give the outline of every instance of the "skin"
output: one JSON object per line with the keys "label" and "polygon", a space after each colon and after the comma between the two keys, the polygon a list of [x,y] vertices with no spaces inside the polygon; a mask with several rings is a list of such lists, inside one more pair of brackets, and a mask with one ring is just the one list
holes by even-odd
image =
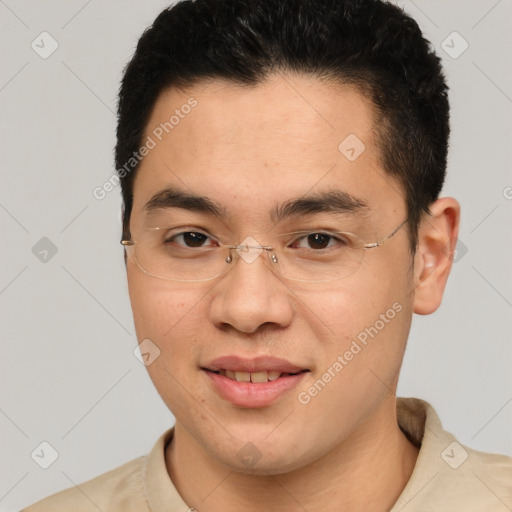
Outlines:
{"label": "skin", "polygon": [[[263,510],[384,511],[391,509],[410,477],[418,452],[398,428],[396,417],[396,386],[413,314],[430,314],[439,307],[450,270],[458,231],[460,210],[456,199],[444,197],[435,202],[420,227],[417,253],[412,261],[405,227],[379,248],[365,251],[364,262],[354,275],[330,283],[300,283],[283,280],[269,270],[265,254],[250,265],[239,259],[230,271],[216,280],[194,283],[169,282],[143,273],[129,257],[127,267],[130,296],[138,340],[150,339],[161,349],[161,356],[148,366],[150,377],[176,419],[175,434],[165,453],[169,475],[185,502],[201,512],[259,511]],[[258,86],[242,87],[220,81],[198,84],[186,90],[168,89],[159,98],[148,122],[145,137],[193,95],[199,104],[143,159],[136,177],[130,227],[133,237],[145,224],[144,204],[158,191],[170,185],[216,200],[226,208],[227,216],[220,219],[204,214],[188,213],[187,219],[214,234],[220,233],[233,245],[251,236],[264,246],[275,227],[268,214],[276,204],[306,193],[338,188],[364,199],[371,207],[364,217],[346,222],[373,242],[386,236],[407,217],[405,198],[399,183],[385,173],[375,141],[372,103],[354,88],[326,83],[312,77],[276,74]],[[200,367],[216,357],[233,354],[249,357],[272,355],[309,369],[298,388],[282,396],[268,407],[253,409],[237,407],[218,396]],[[350,346],[356,335],[375,322],[397,301],[403,308],[353,360],[307,405],[298,402],[297,393],[310,387]],[[337,148],[349,134],[356,134],[367,149],[352,163]],[[253,467],[246,466],[237,453],[250,441],[262,456]],[[317,227],[326,218],[321,215],[307,219],[307,226]],[[283,230],[295,224],[289,220]]]}

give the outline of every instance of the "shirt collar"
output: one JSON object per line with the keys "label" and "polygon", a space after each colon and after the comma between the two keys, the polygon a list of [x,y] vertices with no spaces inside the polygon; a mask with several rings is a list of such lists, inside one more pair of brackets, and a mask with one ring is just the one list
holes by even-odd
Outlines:
{"label": "shirt collar", "polygon": [[[448,498],[452,504],[468,503],[466,510],[480,510],[476,508],[467,508],[473,505],[479,506],[473,498],[468,497],[467,487],[469,481],[475,486],[486,486],[479,495],[483,503],[492,502],[501,494],[506,491],[506,481],[503,482],[503,490],[494,482],[485,481],[485,475],[481,477],[483,469],[481,457],[487,455],[469,449],[458,443],[453,435],[443,430],[441,423],[434,409],[425,401],[414,398],[397,398],[397,420],[400,428],[412,443],[420,448],[418,457],[412,474],[402,493],[390,512],[410,512],[420,510],[438,510],[433,504],[439,498],[439,504],[443,510],[448,510]],[[146,459],[145,470],[145,489],[149,507],[152,512],[187,511],[191,510],[182,499],[168,475],[165,459],[166,447],[172,438],[175,429],[171,428],[161,436]],[[498,460],[500,464],[511,464],[501,462],[504,457],[489,454],[488,459],[492,462]]]}

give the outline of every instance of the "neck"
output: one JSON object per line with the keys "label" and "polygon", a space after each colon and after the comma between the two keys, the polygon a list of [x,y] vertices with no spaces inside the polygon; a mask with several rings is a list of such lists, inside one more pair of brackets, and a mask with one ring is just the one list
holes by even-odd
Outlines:
{"label": "neck", "polygon": [[274,510],[312,510],[356,512],[362,510],[366,512],[385,512],[392,508],[411,476],[418,454],[418,449],[409,442],[398,426],[396,419],[395,397],[391,396],[380,410],[362,424],[352,435],[330,451],[327,455],[301,468],[289,473],[265,476],[237,473],[209,456],[177,421],[173,438],[167,449],[166,458],[168,472],[179,493],[187,504],[200,512],[222,512]]}

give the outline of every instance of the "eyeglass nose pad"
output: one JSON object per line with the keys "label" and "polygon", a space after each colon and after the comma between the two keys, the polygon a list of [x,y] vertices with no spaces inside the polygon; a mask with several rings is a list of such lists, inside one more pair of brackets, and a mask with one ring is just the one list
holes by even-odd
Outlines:
{"label": "eyeglass nose pad", "polygon": [[[278,259],[276,254],[274,253],[272,253],[270,257],[272,263],[276,264],[278,263]],[[225,262],[229,264],[232,263],[233,259],[232,255],[230,254],[225,258]]]}

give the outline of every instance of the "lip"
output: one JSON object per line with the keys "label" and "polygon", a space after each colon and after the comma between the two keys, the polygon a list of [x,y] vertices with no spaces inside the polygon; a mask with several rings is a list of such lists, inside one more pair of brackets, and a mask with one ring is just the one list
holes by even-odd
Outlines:
{"label": "lip", "polygon": [[203,370],[210,380],[216,392],[224,399],[232,403],[233,405],[245,408],[260,408],[269,406],[274,402],[282,395],[298,386],[299,382],[304,378],[307,372],[303,372],[293,375],[281,376],[275,380],[262,383],[257,383],[239,382],[222,375],[203,369]]}
{"label": "lip", "polygon": [[[209,379],[214,389],[220,397],[239,407],[248,408],[260,408],[269,406],[281,396],[295,388],[310,370],[296,365],[284,359],[269,357],[259,357],[251,359],[247,359],[237,356],[223,356],[213,360],[201,368]],[[286,374],[294,373],[294,375],[283,375],[274,380],[261,383],[239,382],[216,372],[222,370],[227,370],[254,373],[260,371],[279,371]]]}
{"label": "lip", "polygon": [[259,357],[250,359],[232,355],[233,356],[223,356],[215,359],[203,366],[203,369],[214,371],[225,370],[254,373],[261,371],[279,371],[282,373],[296,373],[309,369],[307,368],[298,366],[284,359],[266,356]]}

